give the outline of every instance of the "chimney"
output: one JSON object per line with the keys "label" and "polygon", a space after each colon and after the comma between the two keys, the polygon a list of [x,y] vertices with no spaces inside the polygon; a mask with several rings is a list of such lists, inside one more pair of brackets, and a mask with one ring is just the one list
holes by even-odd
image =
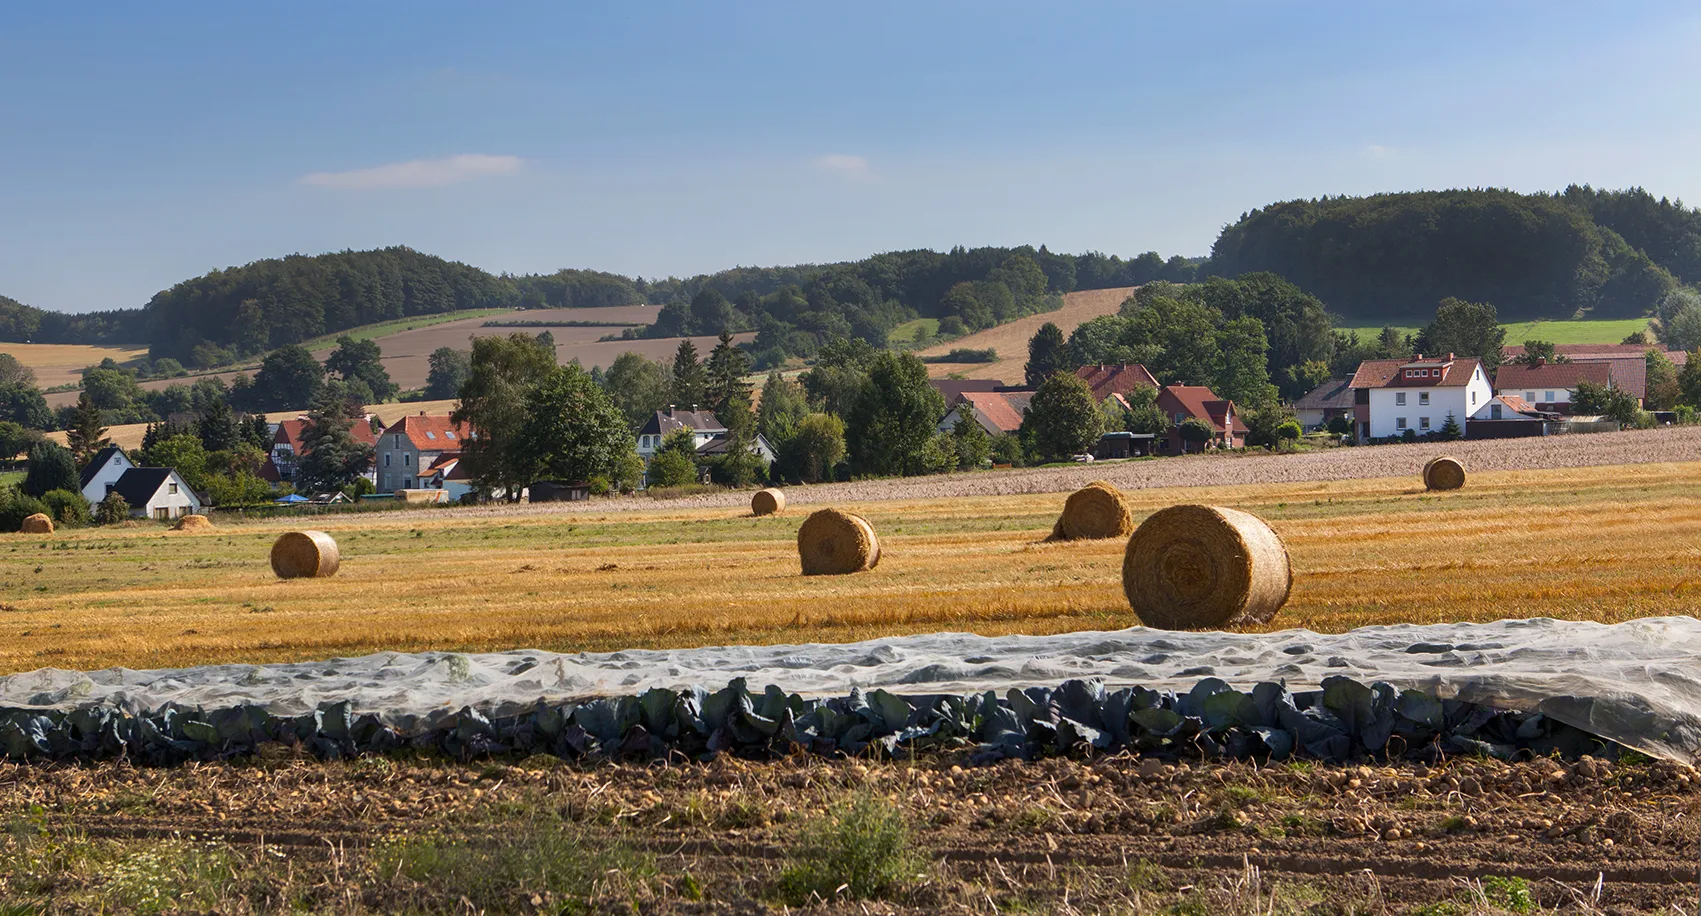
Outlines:
{"label": "chimney", "polygon": [[1447,361],[1451,362],[1455,360],[1455,355],[1453,352],[1449,352],[1447,356]]}
{"label": "chimney", "polygon": [[1541,356],[1537,356],[1532,364],[1537,367],[1545,366],[1546,362],[1545,357]]}
{"label": "chimney", "polygon": [[426,411],[422,410],[418,413],[420,417],[424,417],[427,416]]}

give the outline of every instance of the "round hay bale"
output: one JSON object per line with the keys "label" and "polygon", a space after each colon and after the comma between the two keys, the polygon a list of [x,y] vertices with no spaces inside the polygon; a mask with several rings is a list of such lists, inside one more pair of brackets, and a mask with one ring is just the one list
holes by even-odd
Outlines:
{"label": "round hay bale", "polygon": [[310,530],[284,533],[274,544],[271,553],[271,566],[279,578],[316,578],[333,576],[337,572],[340,562],[340,553],[336,543],[327,533]]}
{"label": "round hay bale", "polygon": [[216,527],[206,516],[198,514],[190,514],[182,517],[173,525],[172,530],[193,532],[211,530]]}
{"label": "round hay bale", "polygon": [[20,532],[27,534],[52,534],[56,530],[51,518],[43,513],[34,513],[24,518],[20,524]]}
{"label": "round hay bale", "polygon": [[1211,629],[1263,623],[1272,618],[1289,597],[1293,578],[1288,553],[1279,536],[1260,518],[1234,509],[1182,504],[1164,509],[1147,518],[1129,539],[1123,567],[1123,588],[1133,610],[1145,625],[1165,629]]}
{"label": "round hay bale", "polygon": [[1464,485],[1466,477],[1465,469],[1461,461],[1451,456],[1438,456],[1427,462],[1423,469],[1422,478],[1426,488],[1430,490],[1457,490]]}
{"label": "round hay bale", "polygon": [[1094,481],[1069,496],[1048,540],[1077,540],[1127,537],[1134,529],[1132,513],[1123,494],[1112,484],[1102,481]]}
{"label": "round hay bale", "polygon": [[864,518],[836,509],[822,509],[811,514],[798,530],[798,547],[804,575],[832,575],[853,573],[874,568],[881,557],[878,539],[871,525]]}
{"label": "round hay bale", "polygon": [[781,490],[774,488],[768,488],[757,491],[753,496],[751,505],[753,516],[765,516],[779,513],[785,509],[786,503],[785,495]]}

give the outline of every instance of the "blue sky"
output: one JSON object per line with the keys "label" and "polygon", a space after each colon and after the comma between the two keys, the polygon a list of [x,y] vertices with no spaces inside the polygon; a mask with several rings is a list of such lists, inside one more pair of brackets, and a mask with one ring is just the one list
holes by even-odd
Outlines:
{"label": "blue sky", "polygon": [[588,267],[648,276],[683,275],[738,265],[840,260],[898,248],[1042,242],[1057,250],[1204,255],[1222,225],[1269,201],[1326,194],[1487,185],[1546,191],[1579,181],[1701,201],[1701,9],[1689,4],[1255,2],[1022,4],[993,2],[530,4],[484,3],[108,4],[108,8],[11,2],[0,6],[0,295],[63,310],[142,306],[155,291],[208,270],[276,255],[401,244],[502,272]]}

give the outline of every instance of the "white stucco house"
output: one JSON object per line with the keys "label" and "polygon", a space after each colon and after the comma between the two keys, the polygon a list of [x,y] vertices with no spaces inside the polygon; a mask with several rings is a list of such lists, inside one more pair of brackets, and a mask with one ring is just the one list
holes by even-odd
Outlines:
{"label": "white stucco house", "polygon": [[80,476],[80,491],[82,496],[92,504],[102,501],[124,473],[136,466],[118,446],[107,446],[98,452],[82,470]]}
{"label": "white stucco house", "polygon": [[709,410],[680,410],[671,405],[666,411],[656,411],[637,431],[637,452],[647,465],[659,450],[665,437],[676,430],[689,429],[693,435],[693,451],[700,450],[718,437],[725,436],[729,429]]}
{"label": "white stucco house", "polygon": [[124,498],[129,505],[133,516],[166,521],[201,512],[202,505],[201,499],[174,468],[147,468],[131,467],[119,478],[111,490]]}
{"label": "white stucco house", "polygon": [[1354,414],[1357,437],[1361,441],[1403,436],[1408,429],[1420,436],[1443,429],[1449,416],[1453,417],[1462,435],[1471,417],[1490,401],[1494,391],[1481,360],[1473,357],[1425,357],[1420,354],[1410,359],[1369,360],[1361,363],[1350,384],[1354,397]]}

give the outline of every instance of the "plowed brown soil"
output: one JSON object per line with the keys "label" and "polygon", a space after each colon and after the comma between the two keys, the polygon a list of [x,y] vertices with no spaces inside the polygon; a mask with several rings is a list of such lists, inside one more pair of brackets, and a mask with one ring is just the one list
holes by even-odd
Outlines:
{"label": "plowed brown soil", "polygon": [[[964,768],[942,754],[915,762],[721,761],[664,766],[566,765],[547,757],[466,765],[381,759],[331,764],[274,759],[156,770],[123,766],[40,768],[0,765],[0,807],[13,825],[0,856],[0,900],[39,903],[43,912],[111,912],[114,877],[126,862],[175,856],[214,857],[232,873],[214,889],[185,884],[176,891],[194,912],[270,912],[283,900],[318,912],[455,911],[460,878],[446,871],[433,881],[414,858],[405,875],[387,851],[425,843],[496,847],[539,820],[590,858],[618,848],[629,873],[589,891],[580,903],[614,912],[782,912],[776,877],[796,859],[798,829],[837,802],[864,792],[903,813],[922,861],[918,878],[867,901],[832,901],[803,911],[857,913],[1493,913],[1497,912],[1680,913],[1694,904],[1697,775],[1692,769],[1661,763],[1451,761],[1440,766],[1187,764],[1126,756]],[[538,912],[542,900],[542,874],[517,877],[479,900],[493,912]],[[52,879],[50,901],[34,891],[48,847],[66,857]]]}

